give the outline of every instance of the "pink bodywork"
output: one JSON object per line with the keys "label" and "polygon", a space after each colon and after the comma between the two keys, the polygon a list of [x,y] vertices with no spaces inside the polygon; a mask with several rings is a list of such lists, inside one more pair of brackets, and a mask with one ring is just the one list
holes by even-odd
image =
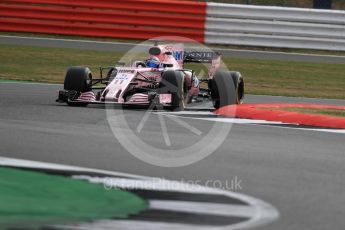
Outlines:
{"label": "pink bodywork", "polygon": [[[150,103],[148,94],[140,93],[135,93],[129,98],[125,99],[125,94],[130,91],[136,88],[149,88],[152,84],[147,82],[138,80],[143,75],[148,79],[158,82],[160,81],[161,71],[169,69],[170,70],[179,70],[183,69],[184,62],[183,58],[184,48],[184,44],[174,44],[172,45],[159,45],[160,50],[162,51],[160,55],[153,55],[159,59],[161,63],[173,65],[170,67],[156,69],[138,66],[134,63],[134,66],[130,67],[116,67],[117,71],[117,75],[115,77],[106,87],[103,91],[100,100],[102,101],[123,104],[134,104],[147,105]],[[197,97],[199,93],[199,80],[195,77],[194,79],[191,73],[187,72],[186,71],[185,78],[189,91],[188,93],[189,97]],[[219,68],[220,62],[220,57],[214,60],[208,74],[208,78],[212,78],[215,72]],[[80,101],[95,101],[94,92],[90,92],[82,93],[78,99]],[[171,103],[171,95],[160,95],[159,100],[161,104],[166,104]],[[173,52],[179,52],[179,59],[177,60],[175,55],[164,54],[167,52],[175,53]]]}
{"label": "pink bodywork", "polygon": [[[138,72],[142,73],[143,75],[146,73],[153,73],[148,77],[153,78],[158,81],[160,77],[160,73],[157,69],[149,68],[124,67],[123,67],[118,68],[117,74],[113,81],[109,84],[103,92],[101,99],[108,102],[113,102],[133,104],[148,104],[149,102],[147,94],[139,93],[133,94],[126,103],[124,99],[124,94],[130,90],[137,88],[144,88],[149,86],[150,84],[146,82],[138,81],[134,80],[139,77]],[[136,84],[130,84],[134,82]]]}

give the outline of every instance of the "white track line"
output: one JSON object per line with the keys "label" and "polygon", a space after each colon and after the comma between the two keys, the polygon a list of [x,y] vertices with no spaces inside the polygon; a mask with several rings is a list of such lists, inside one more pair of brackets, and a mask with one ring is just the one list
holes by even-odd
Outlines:
{"label": "white track line", "polygon": [[255,209],[249,206],[243,205],[220,204],[203,202],[176,201],[164,200],[149,200],[150,209],[167,210],[181,212],[201,214],[210,215],[231,216],[247,218],[251,218],[256,215]]}
{"label": "white track line", "polygon": [[[262,120],[242,119],[237,118],[215,117],[200,117],[184,116],[186,117],[181,116],[184,118],[200,120],[203,120],[217,122],[221,122],[235,124],[239,124],[260,125],[273,125],[269,127],[290,129],[307,131],[322,132],[341,134],[345,134],[345,129],[338,129],[316,128],[308,128],[298,127],[278,126],[281,125],[297,125],[297,124],[269,121]],[[162,113],[168,116],[189,115],[214,115],[213,113],[209,112],[183,112],[171,113],[165,112],[167,113]]]}
{"label": "white track line", "polygon": [[222,229],[218,227],[208,226],[189,225],[174,223],[157,222],[153,222],[142,220],[102,220],[100,221],[96,221],[92,223],[87,224],[83,224],[75,226],[63,226],[57,225],[58,229],[65,230],[218,230]]}

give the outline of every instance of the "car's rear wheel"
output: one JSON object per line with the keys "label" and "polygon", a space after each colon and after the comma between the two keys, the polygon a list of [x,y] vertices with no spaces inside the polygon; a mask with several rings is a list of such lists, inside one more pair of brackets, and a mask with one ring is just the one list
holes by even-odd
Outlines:
{"label": "car's rear wheel", "polygon": [[227,71],[218,71],[214,77],[210,82],[209,86],[211,90],[211,97],[213,104],[213,106],[217,109],[221,107],[238,103],[238,93],[237,93],[235,85],[231,72]]}
{"label": "car's rear wheel", "polygon": [[91,91],[92,72],[89,68],[85,67],[70,67],[67,71],[64,82],[64,89],[69,92],[69,99],[67,103],[68,105],[75,106],[85,106],[89,103],[76,102],[73,102],[80,94],[86,92]]}
{"label": "car's rear wheel", "polygon": [[188,92],[187,85],[183,76],[182,72],[178,71],[166,71],[162,73],[162,75],[161,80],[157,90],[158,95],[159,94],[171,94],[172,98],[171,105],[169,106],[164,107],[164,109],[172,110],[176,111],[180,111],[185,109],[187,104]]}

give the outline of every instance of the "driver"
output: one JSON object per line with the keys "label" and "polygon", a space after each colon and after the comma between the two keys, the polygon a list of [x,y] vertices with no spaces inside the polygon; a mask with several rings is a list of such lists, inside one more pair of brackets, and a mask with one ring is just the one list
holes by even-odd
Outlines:
{"label": "driver", "polygon": [[146,66],[148,67],[155,68],[159,68],[160,64],[160,61],[158,57],[153,56],[151,57],[145,61]]}

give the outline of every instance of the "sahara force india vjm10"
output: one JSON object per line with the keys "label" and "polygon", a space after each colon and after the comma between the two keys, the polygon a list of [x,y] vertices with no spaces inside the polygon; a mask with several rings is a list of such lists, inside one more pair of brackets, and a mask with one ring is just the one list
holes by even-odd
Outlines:
{"label": "sahara force india vjm10", "polygon": [[[100,77],[94,79],[89,68],[85,67],[70,67],[67,71],[64,83],[64,90],[59,91],[57,102],[66,103],[72,106],[86,106],[89,104],[116,104],[124,106],[137,106],[149,108],[157,108],[169,110],[184,110],[189,103],[211,100],[216,109],[223,106],[242,103],[244,96],[244,80],[240,73],[235,71],[220,71],[221,59],[221,54],[217,52],[189,51],[184,51],[184,44],[166,44],[162,45],[155,45],[148,50],[149,59],[135,61],[126,67],[117,65],[110,67],[100,67]],[[186,63],[201,63],[209,66],[207,76],[196,76],[195,70],[183,68]]]}

